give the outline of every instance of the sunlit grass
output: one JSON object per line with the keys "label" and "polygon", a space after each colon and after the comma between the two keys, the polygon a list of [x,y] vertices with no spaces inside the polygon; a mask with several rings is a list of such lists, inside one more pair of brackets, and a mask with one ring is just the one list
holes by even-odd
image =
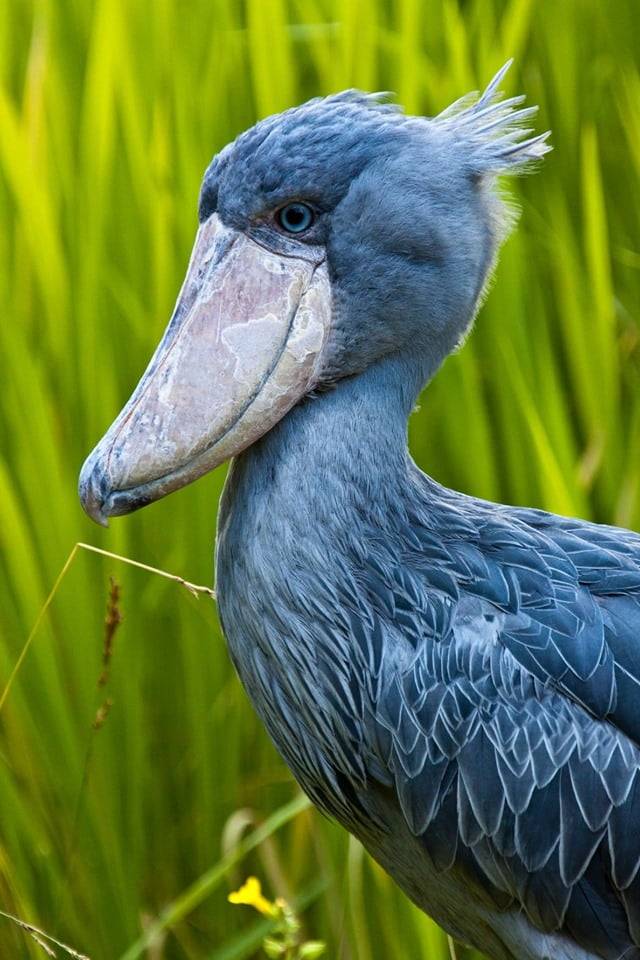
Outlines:
{"label": "sunlit grass", "polygon": [[[346,86],[396,90],[410,111],[432,113],[489,78],[510,55],[517,59],[505,87],[541,104],[539,129],[553,128],[554,150],[538,174],[515,186],[524,215],[500,262],[497,279],[469,345],[442,370],[410,424],[414,456],[439,480],[479,495],[640,527],[640,392],[638,388],[638,305],[640,298],[640,78],[636,0],[604,5],[595,0],[443,0],[341,0],[14,0],[0,5],[0,359],[0,691],[9,676],[37,615],[75,541],[83,540],[206,585],[211,579],[215,512],[223,471],[102,532],[82,517],[75,491],[78,467],[135,383],[169,315],[194,235],[199,179],[212,154],[258,116]],[[328,942],[328,956],[342,960],[449,956],[445,938],[340,831],[306,808],[265,839],[257,832],[296,809],[296,789],[247,703],[227,659],[212,602],[110,559],[84,555],[75,559],[19,671],[0,716],[0,907],[98,960],[132,956],[141,942],[148,957],[236,960],[254,955],[265,933],[261,925],[229,907],[225,894],[253,870],[303,913],[311,935]],[[121,581],[123,614],[110,665],[109,696],[114,702],[100,730],[91,726],[105,695],[96,685],[101,672],[104,615],[111,572]],[[14,924],[0,919],[0,955],[39,957],[43,950]],[[219,869],[204,898],[190,899],[190,890]],[[252,846],[241,866],[235,860],[239,842]]]}

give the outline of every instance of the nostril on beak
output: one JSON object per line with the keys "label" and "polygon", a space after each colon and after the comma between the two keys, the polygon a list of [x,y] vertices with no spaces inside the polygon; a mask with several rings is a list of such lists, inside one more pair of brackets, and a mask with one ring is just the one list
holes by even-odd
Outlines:
{"label": "nostril on beak", "polygon": [[80,475],[78,488],[80,501],[84,510],[89,517],[101,526],[108,527],[107,515],[104,511],[104,507],[108,494],[106,479],[99,466],[93,454],[85,461]]}

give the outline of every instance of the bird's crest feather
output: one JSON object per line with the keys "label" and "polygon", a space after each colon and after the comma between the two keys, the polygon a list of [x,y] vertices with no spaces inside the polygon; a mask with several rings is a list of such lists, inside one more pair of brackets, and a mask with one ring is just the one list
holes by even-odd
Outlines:
{"label": "bird's crest feather", "polygon": [[468,148],[470,160],[478,174],[489,173],[519,173],[540,159],[553,148],[547,142],[550,131],[528,138],[533,129],[524,126],[537,112],[537,106],[519,107],[524,101],[524,96],[515,96],[503,100],[499,85],[513,62],[509,59],[496,74],[482,94],[472,93],[455,102],[434,118],[432,122],[464,142]]}

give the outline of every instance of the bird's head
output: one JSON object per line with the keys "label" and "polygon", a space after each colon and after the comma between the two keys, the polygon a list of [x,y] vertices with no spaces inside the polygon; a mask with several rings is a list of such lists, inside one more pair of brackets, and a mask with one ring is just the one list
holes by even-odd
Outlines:
{"label": "bird's head", "polygon": [[470,95],[432,119],[407,116],[380,96],[350,91],[308,103],[262,121],[221,151],[205,172],[200,198],[198,231],[186,278],[167,329],[132,398],[83,466],[79,492],[86,511],[97,521],[130,512],[186,484],[253,444],[310,392],[329,388],[394,353],[421,356],[425,373],[430,374],[467,333],[509,219],[493,185],[497,174],[521,170],[547,152],[546,134],[528,139],[529,130],[522,128],[536,108],[520,108],[522,97],[501,100],[498,88],[505,66],[480,97]]}

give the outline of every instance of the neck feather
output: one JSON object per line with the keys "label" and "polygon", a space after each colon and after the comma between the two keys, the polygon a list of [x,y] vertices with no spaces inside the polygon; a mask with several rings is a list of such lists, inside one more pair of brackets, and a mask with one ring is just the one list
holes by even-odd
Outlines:
{"label": "neck feather", "polygon": [[234,461],[223,503],[223,514],[228,509],[230,498],[248,503],[257,496],[281,500],[290,498],[292,507],[313,500],[321,512],[323,503],[331,510],[332,496],[356,496],[356,492],[385,500],[405,481],[412,466],[407,447],[407,421],[428,373],[418,361],[393,356],[373,365],[359,375],[339,381],[333,389],[306,400],[293,409],[276,427]]}

